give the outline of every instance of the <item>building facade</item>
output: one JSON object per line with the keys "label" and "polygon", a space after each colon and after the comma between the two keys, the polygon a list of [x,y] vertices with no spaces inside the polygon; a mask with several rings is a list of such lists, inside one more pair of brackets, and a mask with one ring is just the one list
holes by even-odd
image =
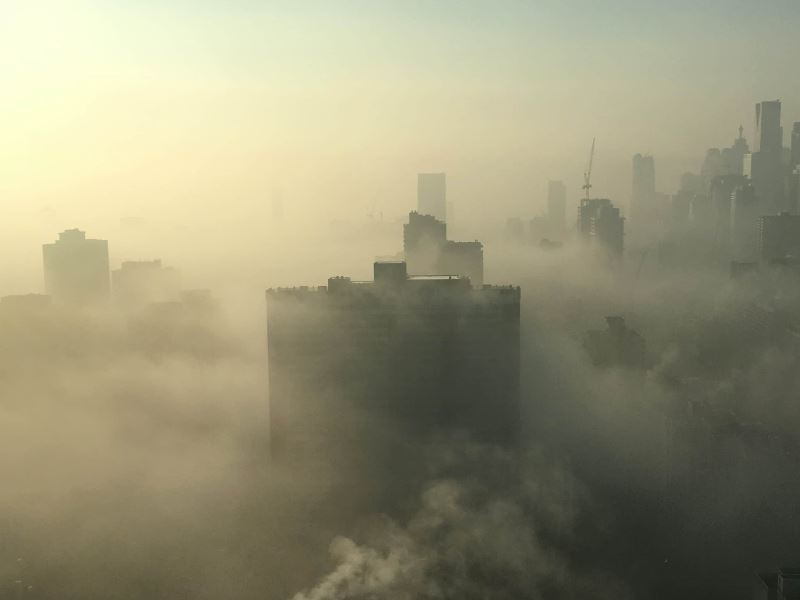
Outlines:
{"label": "building facade", "polygon": [[609,199],[601,198],[581,199],[578,214],[578,232],[582,238],[610,256],[617,258],[622,256],[624,247],[624,217],[621,216],[619,208],[615,207]]}
{"label": "building facade", "polygon": [[47,292],[55,302],[80,305],[106,301],[110,293],[108,244],[106,240],[87,239],[85,232],[78,229],[71,229],[60,233],[57,242],[43,245],[43,259],[45,286]]}
{"label": "building facade", "polygon": [[267,295],[271,447],[274,456],[307,457],[333,456],[343,446],[358,453],[363,441],[376,431],[415,439],[444,431],[465,430],[477,439],[505,444],[516,443],[519,422],[520,316],[520,289],[515,287],[472,287],[468,279],[456,275],[408,277],[405,262],[376,262],[373,281],[357,282],[345,277],[331,277],[325,287],[268,290]]}

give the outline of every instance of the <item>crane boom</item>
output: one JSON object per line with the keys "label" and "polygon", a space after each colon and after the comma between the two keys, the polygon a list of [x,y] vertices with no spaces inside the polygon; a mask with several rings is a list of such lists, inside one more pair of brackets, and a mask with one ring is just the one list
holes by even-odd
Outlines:
{"label": "crane boom", "polygon": [[596,139],[593,138],[590,154],[589,162],[587,171],[584,172],[584,184],[581,188],[585,190],[587,200],[590,196],[590,189],[592,188],[591,179],[592,170],[593,164],[593,159],[595,151],[595,143]]}

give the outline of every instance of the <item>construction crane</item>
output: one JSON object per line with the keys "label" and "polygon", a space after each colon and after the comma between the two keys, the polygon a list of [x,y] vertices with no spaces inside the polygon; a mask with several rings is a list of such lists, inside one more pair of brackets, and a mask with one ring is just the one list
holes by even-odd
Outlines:
{"label": "construction crane", "polygon": [[587,171],[584,172],[584,184],[581,188],[585,190],[586,199],[589,199],[590,195],[590,189],[592,188],[591,179],[592,170],[593,164],[593,159],[595,151],[595,138],[593,138],[590,154],[589,162]]}

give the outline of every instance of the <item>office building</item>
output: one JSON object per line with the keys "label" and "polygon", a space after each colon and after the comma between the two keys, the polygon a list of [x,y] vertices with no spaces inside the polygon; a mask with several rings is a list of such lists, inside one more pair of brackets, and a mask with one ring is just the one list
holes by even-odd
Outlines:
{"label": "office building", "polygon": [[443,222],[447,222],[446,213],[447,202],[446,193],[446,173],[418,173],[417,194],[418,203],[416,211],[423,215],[430,215]]}
{"label": "office building", "polygon": [[756,136],[753,152],[745,158],[744,174],[751,178],[764,212],[775,213],[782,212],[788,208],[784,205],[784,181],[782,128],[780,122],[781,104],[778,100],[762,102],[756,105]]}
{"label": "office building", "polygon": [[729,174],[715,177],[710,183],[710,199],[713,223],[714,243],[718,251],[727,252],[730,243],[733,195],[735,190],[747,182],[747,177]]}
{"label": "office building", "polygon": [[550,231],[549,234],[557,239],[563,239],[566,231],[566,188],[563,181],[558,181],[548,180],[547,199],[547,218]]}
{"label": "office building", "polygon": [[161,259],[150,261],[124,261],[119,269],[111,272],[113,299],[121,306],[131,308],[140,307],[153,302],[165,302],[177,299],[180,289],[178,273],[175,269],[162,266]]}
{"label": "office building", "polygon": [[518,287],[472,286],[466,277],[446,275],[408,276],[405,261],[375,262],[373,281],[358,282],[346,277],[331,277],[325,287],[277,289],[267,291],[271,445],[274,456],[330,458],[343,446],[357,453],[364,451],[360,440],[378,430],[383,438],[394,436],[409,440],[446,431],[465,430],[478,439],[512,445],[516,441],[519,421],[520,321],[520,291]]}
{"label": "office building", "polygon": [[630,208],[630,217],[638,227],[643,223],[653,218],[655,210],[654,204],[655,200],[655,169],[653,156],[637,154],[633,157],[632,186],[632,192]]}
{"label": "office building", "polygon": [[612,204],[609,199],[601,198],[582,199],[578,210],[578,232],[582,238],[612,257],[621,257],[623,253],[624,237],[624,218],[620,214],[620,210]]}
{"label": "office building", "polygon": [[750,152],[748,144],[743,135],[743,128],[740,124],[739,131],[739,136],[735,140],[732,146],[723,150],[722,155],[724,170],[724,174],[729,175],[743,175],[744,171],[744,164],[745,156]]}
{"label": "office building", "polygon": [[759,220],[759,252],[762,260],[768,262],[778,262],[786,260],[800,260],[800,215],[793,215],[785,212],[777,215],[769,215],[761,216]]}
{"label": "office building", "polygon": [[484,281],[483,244],[478,241],[452,241],[448,240],[442,248],[439,269],[439,273],[460,275],[468,278],[474,286],[481,287]]}
{"label": "office building", "polygon": [[734,189],[732,196],[731,219],[731,250],[734,260],[746,260],[751,261],[755,259],[758,253],[759,223],[760,210],[754,187],[748,180],[744,181]]}
{"label": "office building", "polygon": [[483,246],[479,241],[466,242],[447,241],[447,228],[445,223],[431,215],[426,215],[411,211],[409,215],[409,222],[403,226],[404,254],[409,273],[413,275],[425,275],[438,274],[461,275],[468,277],[473,285],[479,287],[483,285]]}
{"label": "office building", "polygon": [[790,166],[794,168],[800,165],[800,122],[795,122],[793,126],[792,133],[790,150],[791,152]]}
{"label": "office building", "polygon": [[446,224],[432,215],[424,214],[415,211],[410,213],[408,223],[403,225],[403,232],[404,254],[411,274],[432,274],[438,272],[441,249],[445,244],[447,240]]}
{"label": "office building", "polygon": [[43,257],[45,289],[55,302],[80,305],[106,301],[109,295],[109,269],[108,244],[106,240],[87,239],[84,231],[77,229],[70,229],[59,234],[59,238],[56,242],[43,245]]}
{"label": "office building", "polygon": [[781,103],[779,99],[772,101],[762,101],[756,105],[756,115],[754,152],[773,151],[778,151],[782,150],[783,137],[781,122]]}

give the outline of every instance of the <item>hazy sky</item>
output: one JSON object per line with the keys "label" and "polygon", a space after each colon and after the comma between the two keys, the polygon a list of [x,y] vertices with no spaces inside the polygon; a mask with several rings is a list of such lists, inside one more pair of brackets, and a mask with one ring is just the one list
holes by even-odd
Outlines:
{"label": "hazy sky", "polygon": [[[363,216],[372,205],[398,215],[414,204],[416,171],[448,171],[450,196],[465,216],[535,214],[549,178],[564,178],[577,191],[593,135],[599,138],[594,190],[628,205],[630,155],[641,150],[656,155],[659,189],[672,192],[680,171],[696,167],[707,147],[731,143],[740,122],[751,132],[756,100],[782,98],[785,130],[800,116],[796,60],[800,53],[800,4],[794,0],[771,0],[768,4],[731,0],[657,2],[414,0],[393,1],[115,0],[0,0],[0,200],[8,217],[48,213],[47,230],[96,218],[115,220],[128,215],[217,221],[222,211],[268,215],[269,198],[280,192],[290,215]],[[0,227],[19,229],[12,217]]]}

